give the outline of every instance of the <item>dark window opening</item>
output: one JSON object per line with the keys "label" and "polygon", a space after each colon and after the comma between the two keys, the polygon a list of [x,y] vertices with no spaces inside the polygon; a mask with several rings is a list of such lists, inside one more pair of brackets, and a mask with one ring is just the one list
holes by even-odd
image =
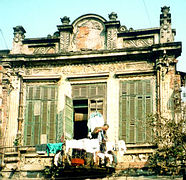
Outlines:
{"label": "dark window opening", "polygon": [[87,122],[88,120],[88,100],[75,100],[73,101],[74,109],[74,139],[80,139],[87,138],[88,132]]}

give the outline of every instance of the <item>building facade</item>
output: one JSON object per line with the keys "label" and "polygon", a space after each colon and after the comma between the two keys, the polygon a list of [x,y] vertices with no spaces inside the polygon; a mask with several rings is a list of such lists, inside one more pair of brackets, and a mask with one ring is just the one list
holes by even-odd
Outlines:
{"label": "building facade", "polygon": [[[116,13],[111,13],[108,20],[96,14],[87,14],[79,17],[71,23],[68,17],[61,18],[62,25],[58,25],[55,33],[42,38],[25,38],[25,29],[21,26],[14,27],[13,48],[9,51],[1,51],[0,57],[1,63],[0,75],[1,79],[0,95],[1,137],[1,147],[11,147],[16,143],[24,147],[34,146],[38,144],[54,143],[59,142],[64,139],[79,139],[86,138],[88,133],[87,121],[92,112],[99,112],[103,115],[105,123],[109,124],[108,137],[110,141],[117,142],[120,140],[124,140],[129,149],[133,147],[147,147],[152,137],[152,131],[146,124],[146,118],[148,114],[157,113],[170,118],[175,116],[175,103],[181,103],[175,101],[174,97],[181,84],[181,78],[176,69],[177,59],[181,54],[181,42],[174,42],[175,30],[171,28],[171,15],[169,11],[169,7],[162,7],[160,17],[160,27],[137,30],[121,25]],[[120,157],[122,163],[124,157]]]}

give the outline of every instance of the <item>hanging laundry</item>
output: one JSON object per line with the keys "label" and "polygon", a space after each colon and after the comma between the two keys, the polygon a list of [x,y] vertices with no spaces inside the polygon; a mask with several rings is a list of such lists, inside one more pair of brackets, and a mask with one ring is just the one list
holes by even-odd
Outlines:
{"label": "hanging laundry", "polygon": [[104,120],[103,115],[99,112],[94,112],[90,114],[90,119],[89,117],[87,125],[88,127],[88,131],[89,133],[88,135],[91,139],[91,134],[96,127],[102,127],[104,124]]}
{"label": "hanging laundry", "polygon": [[47,146],[47,153],[49,157],[49,153],[51,153],[56,154],[56,153],[59,149],[61,152],[63,143],[48,143]]}

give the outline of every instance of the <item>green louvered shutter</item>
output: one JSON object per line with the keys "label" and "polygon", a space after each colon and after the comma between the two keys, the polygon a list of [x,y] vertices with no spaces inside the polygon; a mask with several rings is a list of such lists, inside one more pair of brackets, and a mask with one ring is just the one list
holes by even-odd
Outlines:
{"label": "green louvered shutter", "polygon": [[142,143],[146,142],[150,140],[152,136],[151,130],[150,128],[146,126],[146,115],[150,114],[152,111],[152,92],[151,81],[149,80],[138,80],[134,81],[123,81],[121,84],[121,92],[120,115],[121,113],[120,120],[120,139],[124,139],[126,143]]}
{"label": "green louvered shutter", "polygon": [[35,86],[27,86],[27,92],[25,120],[25,127],[24,144],[27,145],[33,145],[40,144],[41,135],[43,135],[43,134],[47,136],[47,143],[52,143],[56,142],[56,116],[57,96],[57,87],[53,85],[50,86],[46,85],[39,85]]}
{"label": "green louvered shutter", "polygon": [[40,104],[41,106],[40,99],[40,87],[28,86],[27,89],[27,94],[26,111],[25,122],[25,126],[24,131],[25,129],[24,144],[27,145],[31,145],[38,144],[40,141],[40,135],[39,137],[40,131]]}
{"label": "green louvered shutter", "polygon": [[66,96],[65,99],[64,117],[65,121],[64,122],[64,129],[65,139],[72,139],[73,137],[73,106],[72,99],[70,97]]}
{"label": "green louvered shutter", "polygon": [[[146,90],[145,104],[145,108],[146,116],[152,113],[152,89],[150,80],[148,81],[146,81],[145,92]],[[152,129],[150,128],[148,123],[146,123],[147,127],[146,125],[146,140],[147,142],[151,142],[152,140],[152,136],[153,138],[152,133]]]}

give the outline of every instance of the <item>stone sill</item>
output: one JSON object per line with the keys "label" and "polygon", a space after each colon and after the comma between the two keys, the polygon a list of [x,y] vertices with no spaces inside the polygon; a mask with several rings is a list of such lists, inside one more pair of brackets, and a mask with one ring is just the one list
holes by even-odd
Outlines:
{"label": "stone sill", "polygon": [[36,157],[49,158],[53,158],[54,156],[54,154],[49,154],[49,157],[47,153],[45,154],[31,153],[33,154],[26,154],[24,155],[26,159],[27,158],[32,158]]}
{"label": "stone sill", "polygon": [[126,147],[129,148],[155,148],[155,146],[151,144],[145,143],[147,144],[126,144]]}
{"label": "stone sill", "polygon": [[152,149],[144,149],[146,150],[140,149],[135,149],[133,150],[128,150],[124,153],[124,157],[126,155],[139,154],[149,154],[153,153],[154,150]]}

